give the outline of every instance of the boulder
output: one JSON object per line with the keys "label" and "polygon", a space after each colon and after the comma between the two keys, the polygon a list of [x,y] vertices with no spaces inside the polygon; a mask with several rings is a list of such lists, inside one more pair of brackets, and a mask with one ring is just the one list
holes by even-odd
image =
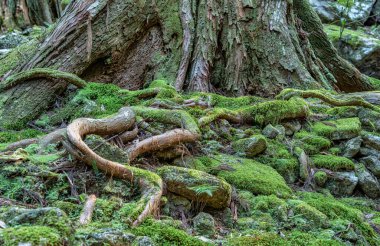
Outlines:
{"label": "boulder", "polygon": [[147,236],[140,236],[138,237],[134,240],[134,241],[132,245],[135,246],[154,246],[155,244],[151,238]]}
{"label": "boulder", "polygon": [[5,49],[11,49],[16,47],[23,43],[27,42],[29,40],[19,32],[11,32],[3,35],[0,35],[0,50]]}
{"label": "boulder", "polygon": [[355,156],[355,155],[359,153],[361,145],[363,141],[361,137],[356,137],[346,142],[344,146],[343,155],[344,157],[351,158]]}
{"label": "boulder", "polygon": [[170,166],[165,166],[156,170],[166,184],[168,191],[184,197],[190,200],[204,203],[207,206],[217,209],[228,207],[231,200],[231,194],[232,188],[227,182],[205,172],[192,169]]}
{"label": "boulder", "polygon": [[302,126],[300,122],[297,120],[292,120],[294,121],[290,121],[283,123],[283,125],[285,129],[285,135],[290,136],[297,132],[301,130]]}
{"label": "boulder", "polygon": [[355,173],[356,172],[330,172],[328,176],[327,182],[325,187],[334,195],[339,196],[348,196],[352,194],[354,190],[358,183],[358,178]]}
{"label": "boulder", "polygon": [[367,170],[363,164],[360,164],[356,166],[355,170],[359,180],[358,182],[359,186],[364,193],[369,197],[372,198],[376,198],[380,197],[380,184],[375,176],[371,175],[373,174]]}
{"label": "boulder", "polygon": [[197,216],[193,218],[193,224],[195,232],[199,235],[207,236],[210,237],[214,235],[215,233],[215,223],[214,219],[211,214],[206,213],[202,212],[197,215]]}
{"label": "boulder", "polygon": [[122,231],[124,230],[113,228],[101,228],[101,229],[90,232],[88,234],[83,232],[78,232],[75,236],[76,240],[78,241],[82,241],[84,246],[85,245],[90,242],[92,243],[87,245],[131,245],[131,244],[134,240],[136,238],[133,234]]}
{"label": "boulder", "polygon": [[235,141],[232,145],[233,149],[238,153],[242,153],[249,157],[253,157],[265,151],[267,147],[267,142],[264,136],[260,135],[257,135],[253,136],[249,137],[251,138],[246,138]]}
{"label": "boulder", "polygon": [[351,139],[359,136],[361,129],[361,123],[358,117],[352,118],[347,118],[335,120],[317,122],[312,126],[312,130],[318,135],[326,137],[332,140],[342,140]]}

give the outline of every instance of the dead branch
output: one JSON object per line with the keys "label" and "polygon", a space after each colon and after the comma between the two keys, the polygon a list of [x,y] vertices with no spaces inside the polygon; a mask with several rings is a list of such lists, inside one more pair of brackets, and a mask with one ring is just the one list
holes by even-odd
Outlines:
{"label": "dead branch", "polygon": [[92,219],[93,212],[95,208],[96,202],[97,197],[93,194],[89,196],[85,204],[82,212],[79,219],[79,224],[82,225],[86,225],[90,223]]}

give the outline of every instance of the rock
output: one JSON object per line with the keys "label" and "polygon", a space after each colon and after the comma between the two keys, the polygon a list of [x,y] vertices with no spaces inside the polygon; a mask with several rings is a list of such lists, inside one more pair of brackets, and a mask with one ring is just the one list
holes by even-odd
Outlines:
{"label": "rock", "polygon": [[302,126],[300,122],[296,120],[292,120],[294,121],[290,121],[283,123],[283,125],[285,129],[285,135],[290,136],[291,136],[295,133],[301,130]]}
{"label": "rock", "polygon": [[[243,158],[239,158],[235,156],[221,154],[219,155],[214,155],[210,157],[204,156],[196,159],[209,169],[216,170],[215,175],[225,180],[230,184],[239,189],[247,190],[256,195],[276,195],[282,197],[288,197],[292,192],[281,175],[273,168],[271,166],[260,163],[251,159]],[[297,159],[295,164],[298,166]],[[225,168],[227,166],[230,168]]]}
{"label": "rock", "polygon": [[326,187],[333,195],[340,196],[348,196],[352,194],[354,190],[358,183],[358,178],[355,174],[355,172],[331,172],[328,176],[327,182],[326,183]]}
{"label": "rock", "polygon": [[211,215],[207,213],[202,212],[197,215],[197,216],[193,218],[193,224],[195,232],[199,235],[201,235],[210,237],[214,235],[215,233],[215,223],[214,219]]}
{"label": "rock", "polygon": [[314,175],[314,180],[316,184],[320,187],[324,187],[327,181],[327,177],[328,179],[326,172],[322,171],[317,171]]}
{"label": "rock", "polygon": [[191,202],[187,199],[183,197],[172,194],[168,194],[168,201],[166,205],[164,206],[163,211],[165,214],[170,215],[175,218],[177,214],[181,215],[182,211],[183,212],[186,214],[190,211],[191,207]]}
{"label": "rock", "polygon": [[377,178],[380,178],[380,161],[379,156],[369,156],[360,159],[363,164],[364,164],[366,168],[372,172]]}
{"label": "rock", "polygon": [[318,135],[326,137],[332,140],[340,140],[351,139],[359,136],[361,129],[361,123],[358,117],[352,118],[347,118],[330,121],[317,122],[312,126],[312,130]]}
{"label": "rock", "polygon": [[375,177],[367,170],[363,164],[360,164],[356,166],[356,174],[358,177],[359,181],[359,186],[364,193],[369,197],[372,198],[376,198],[380,197],[380,185],[376,177]]}
{"label": "rock", "polygon": [[275,127],[270,124],[269,124],[263,129],[262,134],[265,136],[271,139],[278,138],[276,137],[282,138],[285,134],[285,127],[281,125],[278,125]]}
{"label": "rock", "polygon": [[0,49],[10,49],[14,48],[23,43],[28,41],[28,38],[27,38],[20,33],[18,32],[11,32],[0,36]]}
{"label": "rock", "polygon": [[140,236],[136,238],[132,245],[135,246],[153,246],[155,245],[153,241],[150,237],[146,236]]}
{"label": "rock", "polygon": [[352,139],[348,141],[347,141],[344,147],[343,156],[348,158],[352,158],[353,157],[357,154],[359,153],[361,145],[363,141],[361,137],[357,137]]}
{"label": "rock", "polygon": [[360,155],[367,156],[372,156],[370,155],[377,156],[379,155],[380,157],[380,152],[372,148],[363,147],[359,149],[361,150],[359,151]]}
{"label": "rock", "polygon": [[48,207],[33,209],[26,209],[17,207],[13,207],[1,215],[2,218],[3,216],[6,220],[5,222],[11,226],[13,226],[25,224],[31,224],[36,223],[38,219],[39,220],[44,217],[49,217],[50,222],[51,221],[55,220],[57,221],[62,220],[66,220],[67,218],[66,214],[61,210],[57,208],[53,207]]}
{"label": "rock", "polygon": [[328,34],[329,38],[337,49],[340,55],[351,62],[363,73],[376,78],[380,78],[380,71],[379,67],[380,63],[380,40],[374,36],[369,34],[363,30],[359,29],[355,30],[348,29],[346,28],[340,37],[340,27],[333,25],[325,25],[324,31]]}
{"label": "rock", "polygon": [[89,245],[129,245],[133,242],[136,237],[132,234],[124,232],[123,230],[112,228],[102,228],[97,231],[89,233],[90,234],[82,234],[78,233],[76,236],[77,241],[78,240],[82,240],[87,242],[90,241],[95,242]]}
{"label": "rock", "polygon": [[365,145],[375,149],[379,151],[380,151],[380,136],[373,135],[369,134],[365,134],[363,137],[364,143]]}
{"label": "rock", "polygon": [[246,138],[238,140],[232,144],[233,149],[238,153],[243,153],[247,156],[249,157],[253,157],[265,151],[267,147],[267,142],[264,136],[260,135],[256,135],[249,138]]}
{"label": "rock", "polygon": [[300,176],[301,180],[305,181],[308,179],[309,175],[310,167],[311,165],[310,160],[307,154],[302,150],[298,158],[298,159],[300,166],[299,171],[300,169]]}
{"label": "rock", "polygon": [[310,0],[311,5],[315,10],[323,22],[329,23],[334,22],[340,22],[340,17],[342,12],[345,13],[344,17],[346,20],[347,25],[351,25],[356,26],[354,25],[363,24],[370,17],[374,4],[377,0],[369,0],[349,1],[352,3],[346,11],[346,1],[321,0]]}
{"label": "rock", "polygon": [[[363,125],[373,129],[374,130],[380,132],[380,113],[369,109],[363,108],[359,111],[359,112],[358,116],[362,124]],[[375,101],[370,99],[365,99],[372,103],[375,103]]]}
{"label": "rock", "polygon": [[157,169],[157,171],[167,185],[169,191],[184,197],[193,201],[201,202],[213,208],[219,209],[228,207],[231,200],[231,194],[232,188],[227,182],[207,173],[192,169],[170,166],[165,166]]}

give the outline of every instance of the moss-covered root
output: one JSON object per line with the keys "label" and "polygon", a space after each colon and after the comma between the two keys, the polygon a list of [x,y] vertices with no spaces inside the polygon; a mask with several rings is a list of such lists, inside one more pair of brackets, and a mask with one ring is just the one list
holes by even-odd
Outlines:
{"label": "moss-covered root", "polygon": [[87,82],[83,80],[76,75],[71,73],[61,71],[47,68],[35,68],[29,70],[23,71],[10,76],[1,83],[0,84],[0,92],[4,91],[26,81],[33,79],[59,79],[63,80],[80,88],[86,87]]}
{"label": "moss-covered root", "polygon": [[310,111],[308,105],[303,99],[299,98],[293,98],[287,101],[281,100],[275,100],[264,102],[258,103],[251,106],[236,110],[229,110],[225,109],[217,108],[210,112],[210,114],[200,119],[199,122],[200,125],[205,125],[209,123],[218,119],[225,119],[233,123],[251,123],[266,124],[271,123],[275,124],[282,120],[287,119],[291,119],[304,118],[308,116]]}
{"label": "moss-covered root", "polygon": [[333,106],[361,106],[375,111],[380,112],[380,107],[374,105],[366,101],[361,97],[357,96],[355,97],[349,96],[345,99],[339,99],[335,97],[327,91],[313,90],[306,90],[288,89],[284,89],[276,98],[278,99],[287,100],[293,97],[312,98],[317,98]]}
{"label": "moss-covered root", "polygon": [[83,140],[83,136],[90,134],[107,135],[123,132],[130,129],[134,125],[135,119],[135,114],[130,108],[122,108],[116,116],[104,119],[93,119],[81,118],[74,121],[67,127],[67,134],[68,142],[63,144],[69,152],[69,153],[90,166],[94,166],[98,169],[103,171],[115,177],[126,179],[132,182],[138,179],[142,195],[135,210],[129,215],[128,221],[131,221],[132,225],[137,226],[148,216],[157,211],[161,197],[163,185],[160,177],[152,172],[117,163],[103,158],[90,149]]}

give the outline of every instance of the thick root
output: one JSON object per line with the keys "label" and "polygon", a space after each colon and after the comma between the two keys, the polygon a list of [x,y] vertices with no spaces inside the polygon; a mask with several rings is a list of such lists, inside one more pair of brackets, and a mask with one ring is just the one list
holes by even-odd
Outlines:
{"label": "thick root", "polygon": [[65,81],[78,87],[78,88],[82,88],[86,86],[87,82],[83,80],[74,74],[61,71],[47,68],[36,68],[24,71],[13,75],[4,80],[0,85],[0,92],[7,90],[19,84],[29,80],[42,78],[49,79],[60,79]]}
{"label": "thick root", "polygon": [[308,106],[304,100],[299,98],[295,98],[288,101],[280,100],[275,100],[264,102],[258,103],[251,106],[236,110],[230,110],[222,108],[217,108],[211,111],[210,111],[209,115],[202,117],[199,121],[199,125],[206,125],[218,119],[225,119],[232,123],[256,123],[261,125],[271,123],[277,123],[282,120],[287,119],[291,119],[304,118],[308,116],[310,112]]}
{"label": "thick root", "polygon": [[128,108],[122,108],[117,115],[111,118],[101,119],[96,119],[80,118],[71,123],[67,128],[67,136],[69,143],[63,144],[70,153],[90,166],[94,166],[108,174],[116,177],[126,179],[132,182],[137,178],[142,194],[139,202],[140,206],[138,206],[128,219],[135,226],[139,224],[148,216],[158,210],[159,204],[161,198],[163,185],[160,177],[154,173],[144,170],[121,164],[105,159],[98,155],[85,144],[83,137],[89,134],[95,134],[104,136],[127,131],[135,124],[135,116],[133,111]]}
{"label": "thick root", "polygon": [[346,98],[340,99],[335,97],[327,91],[311,90],[306,90],[306,91],[294,89],[285,89],[276,97],[283,100],[288,100],[293,97],[312,98],[317,98],[333,106],[359,106],[363,107],[368,108],[375,111],[380,112],[380,108],[368,102],[358,95],[354,96],[347,94]]}

